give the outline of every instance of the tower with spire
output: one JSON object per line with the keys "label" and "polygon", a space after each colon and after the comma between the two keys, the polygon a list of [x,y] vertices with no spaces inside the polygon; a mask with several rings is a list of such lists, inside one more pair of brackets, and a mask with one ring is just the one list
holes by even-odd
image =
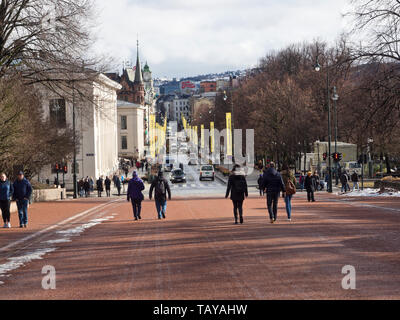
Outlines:
{"label": "tower with spire", "polygon": [[137,57],[135,71],[135,77],[133,83],[133,91],[134,103],[144,105],[145,101],[145,92],[143,78],[140,60],[139,55],[139,42],[137,39]]}

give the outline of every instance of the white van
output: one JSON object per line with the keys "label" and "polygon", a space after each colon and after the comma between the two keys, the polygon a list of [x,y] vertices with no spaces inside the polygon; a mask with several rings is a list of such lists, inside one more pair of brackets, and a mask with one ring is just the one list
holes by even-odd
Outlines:
{"label": "white van", "polygon": [[351,161],[353,162],[346,162],[344,165],[344,169],[349,172],[350,175],[352,175],[355,171],[360,177],[362,173],[362,165],[355,161]]}

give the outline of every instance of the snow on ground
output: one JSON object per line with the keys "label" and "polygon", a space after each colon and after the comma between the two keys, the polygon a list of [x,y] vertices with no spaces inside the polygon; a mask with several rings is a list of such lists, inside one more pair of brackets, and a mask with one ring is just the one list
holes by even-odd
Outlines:
{"label": "snow on ground", "polygon": [[338,195],[349,197],[400,197],[400,192],[395,190],[386,190],[382,193],[381,194],[380,189],[373,189],[367,188],[369,189],[365,189],[362,191],[354,191],[346,193],[338,193]]}

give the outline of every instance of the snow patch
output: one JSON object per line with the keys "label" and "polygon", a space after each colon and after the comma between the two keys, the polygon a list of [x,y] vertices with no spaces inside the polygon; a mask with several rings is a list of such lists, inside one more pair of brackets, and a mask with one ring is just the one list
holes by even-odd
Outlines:
{"label": "snow patch", "polygon": [[51,240],[43,242],[42,243],[52,244],[67,243],[73,241],[67,238],[62,238],[64,239]]}
{"label": "snow patch", "polygon": [[339,193],[337,194],[341,196],[352,197],[400,197],[400,192],[398,191],[386,191],[382,193],[381,193],[379,189],[365,189],[362,191],[353,191],[348,193],[342,194],[343,193]]}
{"label": "snow patch", "polygon": [[52,252],[56,250],[55,248],[46,248],[42,249],[39,249],[21,256],[9,258],[7,263],[0,265],[0,277],[5,277],[8,272],[15,270],[34,260],[40,260],[46,254]]}
{"label": "snow patch", "polygon": [[101,223],[105,221],[107,221],[114,218],[113,216],[108,216],[108,217],[96,219],[92,220],[85,224],[77,227],[65,230],[57,231],[57,234],[65,235],[66,237],[71,236],[75,236],[80,235],[83,231]]}

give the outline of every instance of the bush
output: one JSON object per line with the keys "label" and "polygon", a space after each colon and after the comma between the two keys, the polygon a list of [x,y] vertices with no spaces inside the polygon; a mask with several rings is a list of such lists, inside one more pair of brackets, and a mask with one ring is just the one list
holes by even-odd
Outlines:
{"label": "bush", "polygon": [[38,181],[31,181],[32,188],[36,190],[54,189],[55,189],[54,185],[49,185],[37,182]]}

